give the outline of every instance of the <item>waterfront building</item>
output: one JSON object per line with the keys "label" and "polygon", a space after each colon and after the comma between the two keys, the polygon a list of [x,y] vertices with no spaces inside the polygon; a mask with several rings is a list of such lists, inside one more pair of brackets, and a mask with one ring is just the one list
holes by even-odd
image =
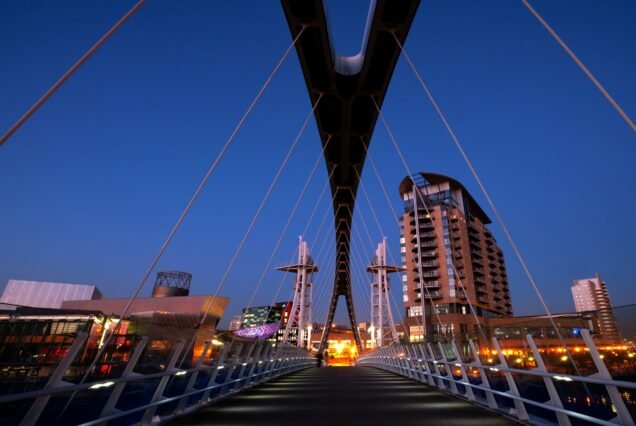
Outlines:
{"label": "waterfront building", "polygon": [[23,306],[46,308],[60,308],[64,300],[92,300],[102,298],[102,294],[96,286],[92,285],[49,282],[17,280],[12,279],[8,281],[0,299],[0,303],[12,305]]}
{"label": "waterfront building", "polygon": [[[89,336],[68,374],[72,376],[84,374],[86,368],[105,343],[105,335],[114,333],[92,373],[99,377],[107,377],[119,373],[128,361],[136,344],[144,337],[149,338],[142,358],[137,368],[147,371],[160,371],[182,339],[188,351],[182,358],[186,363],[199,358],[207,342],[214,342],[217,325],[228,303],[229,298],[208,296],[189,296],[190,274],[172,271],[159,272],[151,297],[136,297],[123,313],[129,302],[128,298],[114,299],[63,300],[60,308],[42,308],[9,304],[0,304],[0,380],[9,390],[18,386],[23,389],[31,384],[36,387],[50,375],[55,366],[67,353],[80,332],[85,332]],[[215,356],[212,350],[207,357]]]}
{"label": "waterfront building", "polygon": [[[504,256],[487,225],[491,223],[490,219],[462,184],[450,177],[431,173],[420,173],[402,180],[399,190],[404,204],[404,213],[401,219],[401,237],[400,241],[402,266],[406,269],[402,284],[405,321],[410,341],[421,341],[426,337],[433,340],[444,336],[467,337],[479,335],[478,323],[485,327],[487,318],[513,315]],[[470,308],[469,301],[474,306],[474,311]]]}
{"label": "waterfront building", "polygon": [[603,338],[612,339],[618,339],[619,335],[616,323],[613,317],[611,302],[607,288],[606,282],[602,281],[598,272],[595,277],[582,279],[574,280],[571,289],[575,306],[576,312],[585,312],[594,311],[598,313],[599,321],[599,326],[598,331]]}

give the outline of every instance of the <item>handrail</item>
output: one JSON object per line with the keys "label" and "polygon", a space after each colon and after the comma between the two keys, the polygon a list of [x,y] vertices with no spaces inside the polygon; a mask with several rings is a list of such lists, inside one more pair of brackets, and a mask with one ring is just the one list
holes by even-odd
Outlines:
{"label": "handrail", "polygon": [[[597,424],[610,426],[618,424],[634,425],[634,420],[617,388],[636,389],[636,383],[613,379],[605,367],[604,363],[588,330],[582,329],[581,334],[599,373],[589,376],[585,376],[554,373],[547,371],[531,335],[527,335],[526,339],[537,361],[537,368],[527,370],[509,367],[497,339],[493,337],[492,342],[499,356],[499,364],[483,364],[473,341],[469,341],[473,362],[464,362],[460,355],[457,344],[453,341],[451,347],[454,358],[448,360],[440,343],[437,344],[442,353],[441,358],[436,356],[431,343],[398,344],[376,349],[359,357],[356,365],[367,365],[386,370],[438,388],[456,397],[468,400],[489,409],[497,410],[507,415],[513,413],[519,422],[534,424],[533,420],[527,412],[525,405],[537,407],[553,412],[556,416],[559,425],[570,426],[570,417]],[[612,403],[616,418],[607,420],[564,408],[562,399],[554,385],[557,381],[599,385],[604,386]],[[550,398],[546,403],[523,397],[519,393],[514,375],[527,375],[541,378]],[[501,373],[507,380],[509,391],[494,390],[486,371]],[[500,408],[494,398],[495,395],[513,401],[515,408],[511,410]],[[470,382],[466,373],[468,369],[477,369],[482,383],[476,384]],[[476,398],[473,389],[483,391],[486,396],[486,401]],[[549,423],[554,421],[533,414],[538,423]],[[453,367],[461,369],[461,378],[453,376]],[[439,366],[445,366],[444,375],[440,371]],[[457,385],[462,385],[464,390],[460,391]]]}
{"label": "handrail", "polygon": [[[95,418],[83,424],[90,425],[103,424],[108,421],[143,411],[142,425],[149,424],[156,420],[155,412],[158,407],[169,402],[180,401],[170,413],[160,416],[161,421],[167,420],[166,415],[170,418],[193,411],[202,406],[276,377],[315,365],[316,359],[305,350],[291,345],[281,345],[277,347],[269,342],[260,341],[237,342],[234,347],[236,356],[226,362],[230,345],[226,345],[220,353],[216,365],[202,365],[212,345],[207,343],[194,367],[184,369],[172,367],[182,354],[183,344],[178,344],[172,354],[165,371],[147,374],[132,372],[149,340],[144,338],[136,346],[125,371],[121,376],[98,381],[76,384],[66,382],[62,379],[87,338],[86,333],[80,333],[68,352],[52,374],[44,389],[0,396],[0,404],[22,401],[33,401],[30,408],[22,418],[20,425],[30,425],[38,422],[51,397],[106,388],[110,388],[107,402],[95,408]],[[150,384],[148,392],[153,395],[151,401],[126,410],[115,409],[125,387],[128,382],[146,382]],[[184,391],[175,396],[164,396],[170,377],[184,376],[189,374],[190,378]],[[200,373],[209,373],[206,385],[200,389],[194,389],[194,382]],[[220,382],[217,382],[218,373],[225,369],[227,373]],[[214,397],[210,398],[210,392],[215,389],[221,389]],[[201,394],[197,401],[190,402],[190,397]]]}

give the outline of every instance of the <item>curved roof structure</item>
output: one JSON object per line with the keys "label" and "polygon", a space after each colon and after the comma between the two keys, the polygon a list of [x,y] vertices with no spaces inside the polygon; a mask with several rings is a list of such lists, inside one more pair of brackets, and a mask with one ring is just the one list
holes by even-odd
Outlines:
{"label": "curved roof structure", "polygon": [[[461,190],[465,194],[468,205],[467,206],[470,212],[470,214],[480,219],[483,224],[490,224],[491,221],[487,215],[464,186],[464,185],[455,179],[441,174],[426,172],[416,173],[428,183],[434,185],[448,182],[452,188]],[[403,198],[406,193],[412,192],[414,183],[413,178],[407,176],[402,181],[399,187],[400,197]]]}
{"label": "curved roof structure", "polygon": [[[420,0],[383,0],[371,1],[362,47],[359,54],[349,57],[338,55],[332,45],[323,0],[282,0],[282,4],[293,38],[303,31],[297,42],[296,47],[312,105],[323,95],[314,113],[323,147],[329,142],[325,150],[325,158],[328,171],[331,175],[331,184],[336,233],[336,274],[333,293],[325,329],[329,330],[339,296],[345,296],[351,324],[360,350],[360,340],[357,331],[350,284],[350,233],[359,177],[362,172],[367,149],[378,117],[376,106],[382,104],[401,50],[395,39],[404,42],[418,7]],[[321,351],[327,339],[328,331],[323,336]]]}

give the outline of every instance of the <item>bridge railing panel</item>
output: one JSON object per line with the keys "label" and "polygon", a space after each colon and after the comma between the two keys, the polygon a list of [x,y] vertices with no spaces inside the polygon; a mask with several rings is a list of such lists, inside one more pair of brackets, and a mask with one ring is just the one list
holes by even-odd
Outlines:
{"label": "bridge railing panel", "polygon": [[[239,341],[234,339],[224,342],[212,341],[206,342],[201,353],[191,362],[183,362],[188,354],[185,338],[180,340],[159,361],[150,354],[147,338],[141,338],[131,350],[126,366],[105,378],[98,375],[89,375],[86,381],[66,381],[67,377],[76,378],[69,371],[79,355],[88,337],[86,333],[80,333],[65,357],[61,359],[45,386],[28,392],[0,395],[0,418],[3,424],[39,425],[56,424],[83,424],[87,425],[126,424],[149,424],[191,412],[201,407],[273,378],[315,365],[315,358],[304,350],[294,346],[284,345],[275,346],[265,341]],[[148,371],[149,358],[158,368]],[[210,356],[215,346],[215,355]]]}
{"label": "bridge railing panel", "polygon": [[[633,395],[636,395],[636,383],[631,376],[613,378],[601,351],[597,347],[588,330],[580,329],[585,354],[594,362],[594,368],[584,370],[587,374],[576,375],[569,372],[551,371],[545,363],[546,353],[540,351],[532,335],[525,336],[526,344],[535,363],[533,368],[518,368],[515,356],[502,347],[497,339],[493,338],[490,347],[481,347],[470,339],[466,346],[470,350],[460,349],[460,342],[398,344],[376,349],[360,355],[356,365],[366,365],[384,369],[423,383],[447,393],[513,417],[522,422],[536,424],[555,424],[566,425],[586,423],[608,425],[633,425],[636,408]],[[625,352],[624,363],[633,362],[633,352]]]}

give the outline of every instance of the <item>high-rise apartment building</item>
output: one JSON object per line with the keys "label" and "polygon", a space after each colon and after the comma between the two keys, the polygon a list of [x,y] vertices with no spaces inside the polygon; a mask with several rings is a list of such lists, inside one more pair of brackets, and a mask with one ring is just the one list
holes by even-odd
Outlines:
{"label": "high-rise apartment building", "polygon": [[492,222],[461,183],[449,177],[431,173],[421,173],[415,176],[405,178],[400,185],[400,194],[404,202],[404,214],[401,220],[401,261],[407,272],[402,278],[405,324],[411,341],[421,341],[426,335],[430,341],[442,335],[462,337],[478,336],[478,324],[485,325],[486,318],[513,315],[504,257],[487,225]]}
{"label": "high-rise apartment building", "polygon": [[598,326],[601,337],[608,339],[618,339],[619,335],[617,327],[612,314],[612,308],[606,283],[602,280],[597,272],[596,277],[576,280],[574,280],[571,289],[577,313],[578,312],[597,311],[598,315]]}

